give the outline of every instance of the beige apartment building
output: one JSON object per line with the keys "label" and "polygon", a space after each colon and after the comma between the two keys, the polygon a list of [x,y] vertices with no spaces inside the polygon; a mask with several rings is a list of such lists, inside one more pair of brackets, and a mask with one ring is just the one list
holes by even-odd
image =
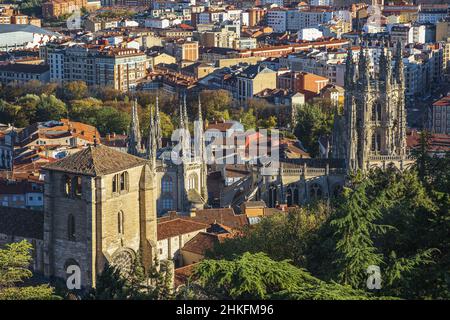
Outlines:
{"label": "beige apartment building", "polygon": [[51,81],[57,82],[76,81],[83,81],[92,86],[107,86],[122,91],[132,90],[137,86],[138,82],[146,76],[149,62],[146,54],[136,49],[124,48],[113,48],[105,49],[100,46],[93,46],[77,45],[66,48],[53,48],[47,55],[47,62],[50,67],[50,75]]}
{"label": "beige apartment building", "polygon": [[69,14],[76,10],[80,10],[82,8],[87,6],[87,0],[52,0],[42,4],[42,13],[44,18],[48,19],[58,17],[62,15]]}
{"label": "beige apartment building", "polygon": [[244,70],[237,76],[236,87],[236,92],[237,98],[241,103],[245,103],[249,99],[254,97],[254,95],[266,89],[275,89],[277,86],[277,73],[274,71],[266,67],[262,63],[257,65],[252,65],[248,67]]}
{"label": "beige apartment building", "polygon": [[172,42],[166,43],[166,49],[168,53],[176,58],[178,62],[186,60],[191,61],[197,61],[199,58],[199,46],[198,42],[194,41],[174,41]]}

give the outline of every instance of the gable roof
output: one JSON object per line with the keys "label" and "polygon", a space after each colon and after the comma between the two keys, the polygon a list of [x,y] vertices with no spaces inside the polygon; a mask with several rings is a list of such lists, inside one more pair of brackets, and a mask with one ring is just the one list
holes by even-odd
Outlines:
{"label": "gable roof", "polygon": [[161,222],[158,222],[157,229],[157,237],[158,241],[161,240],[166,239],[184,234],[190,233],[195,231],[204,230],[209,226],[203,223],[192,221],[190,220],[177,218],[177,219],[170,220]]}
{"label": "gable roof", "polygon": [[89,145],[88,147],[72,155],[66,157],[60,160],[41,167],[45,170],[52,170],[91,176],[100,176],[128,169],[145,164],[147,160],[124,153],[102,145]]}
{"label": "gable roof", "polygon": [[219,223],[228,227],[235,229],[239,229],[249,224],[248,223],[246,215],[242,214],[236,215],[232,208],[213,208],[209,209],[196,210],[195,216],[190,219],[200,222],[205,223],[209,225],[215,223]]}
{"label": "gable roof", "polygon": [[219,242],[218,236],[213,234],[204,232],[200,232],[187,242],[182,248],[183,251],[186,251],[202,255],[205,255],[206,251],[211,250],[213,249],[215,244]]}

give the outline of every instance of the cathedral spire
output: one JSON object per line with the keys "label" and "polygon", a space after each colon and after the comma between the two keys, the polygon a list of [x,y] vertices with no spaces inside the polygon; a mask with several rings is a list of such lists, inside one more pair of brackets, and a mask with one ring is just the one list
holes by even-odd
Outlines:
{"label": "cathedral spire", "polygon": [[159,108],[159,98],[160,97],[156,96],[155,113],[155,131],[156,145],[157,149],[163,148],[162,147],[162,137],[161,124]]}
{"label": "cathedral spire", "polygon": [[358,81],[363,90],[367,90],[370,86],[369,61],[367,54],[367,49],[362,46],[364,45],[361,45],[359,54],[358,73]]}
{"label": "cathedral spire", "polygon": [[179,129],[183,129],[185,128],[184,119],[183,105],[181,100],[181,96],[180,98],[179,115]]}
{"label": "cathedral spire", "polygon": [[186,129],[189,130],[189,125],[188,120],[187,109],[186,94],[184,94],[183,103],[183,108],[184,124]]}
{"label": "cathedral spire", "polygon": [[150,106],[150,119],[149,128],[148,149],[148,159],[151,160],[151,167],[153,170],[156,166],[156,153],[157,149],[156,132],[156,124],[154,119],[153,110]]}
{"label": "cathedral spire", "polygon": [[384,40],[383,40],[380,57],[379,66],[379,77],[381,81],[384,81],[384,86],[387,92],[389,90],[391,82],[392,82],[392,67],[391,60],[389,52],[389,50],[386,50]]}
{"label": "cathedral spire", "polygon": [[198,125],[194,126],[196,131],[195,134],[195,141],[198,145],[196,147],[198,151],[198,160],[201,164],[200,177],[201,196],[206,204],[208,200],[208,189],[207,184],[208,168],[206,162],[206,157],[205,135],[203,131],[203,123],[202,108],[202,104],[200,99],[200,95],[198,95],[198,115],[197,124]]}
{"label": "cathedral spire", "polygon": [[345,88],[346,90],[351,88],[353,86],[354,82],[354,71],[353,56],[353,52],[350,46],[347,51],[346,65],[345,80]]}
{"label": "cathedral spire", "polygon": [[140,155],[142,151],[141,146],[141,138],[140,131],[138,114],[137,107],[137,100],[134,100],[132,104],[131,116],[131,120],[129,130],[128,142],[127,151],[128,153],[136,156]]}
{"label": "cathedral spire", "polygon": [[395,66],[394,73],[395,79],[400,86],[404,87],[404,76],[403,72],[404,64],[403,66],[402,48],[402,44],[400,40],[397,43],[396,49],[395,60]]}

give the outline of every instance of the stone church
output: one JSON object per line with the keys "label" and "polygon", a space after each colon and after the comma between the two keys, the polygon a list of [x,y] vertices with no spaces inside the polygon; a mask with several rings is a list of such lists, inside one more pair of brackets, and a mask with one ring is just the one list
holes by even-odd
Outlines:
{"label": "stone church", "polygon": [[[74,265],[80,266],[82,286],[86,288],[95,286],[97,277],[107,262],[126,271],[140,249],[144,267],[149,268],[157,254],[157,213],[173,210],[184,212],[203,207],[207,200],[206,176],[207,172],[204,151],[203,129],[200,125],[196,137],[199,137],[200,155],[191,155],[184,150],[183,164],[175,165],[170,158],[170,149],[161,148],[161,129],[157,102],[155,117],[151,113],[149,135],[146,148],[142,148],[136,103],[132,108],[132,114],[127,153],[95,143],[83,150],[43,167],[45,176],[44,215],[44,275],[51,278],[67,279],[67,266]],[[186,106],[180,106],[180,128],[188,129]],[[199,102],[199,120],[202,124],[201,106]]]}
{"label": "stone church", "polygon": [[271,207],[285,203],[289,205],[301,204],[320,198],[327,198],[339,193],[346,181],[348,174],[357,170],[367,170],[374,167],[382,167],[392,166],[401,170],[412,164],[412,159],[407,155],[406,140],[406,116],[404,92],[405,88],[401,44],[397,43],[393,62],[391,58],[391,51],[383,47],[377,72],[370,73],[369,62],[365,49],[362,45],[358,57],[358,64],[354,65],[353,52],[349,49],[346,62],[345,89],[345,100],[343,114],[335,116],[334,128],[331,140],[331,146],[326,159],[299,159],[281,160],[278,164],[278,170],[269,175],[263,175],[259,169],[259,177],[253,185],[257,190],[255,198],[264,200]]}
{"label": "stone church", "polygon": [[[126,270],[140,249],[145,267],[149,267],[157,254],[157,214],[170,210],[185,212],[204,205],[208,198],[206,184],[207,170],[204,154],[204,138],[202,126],[196,134],[201,152],[193,155],[185,153],[184,145],[192,141],[182,141],[183,164],[174,164],[168,155],[172,150],[161,146],[161,128],[157,103],[155,115],[151,114],[149,135],[146,146],[142,147],[136,104],[133,104],[127,154],[95,143],[83,150],[44,167],[45,172],[44,235],[44,272],[46,276],[65,279],[68,265],[78,265],[82,273],[81,282],[84,287],[95,286],[97,277],[107,262]],[[251,175],[239,188],[236,198],[242,201],[252,199],[263,200],[271,207],[281,204],[295,205],[322,198],[327,198],[340,192],[345,183],[348,173],[358,170],[366,170],[374,166],[381,167],[394,166],[400,170],[411,164],[406,149],[406,131],[403,69],[401,46],[397,45],[393,67],[390,53],[386,49],[381,55],[377,74],[370,74],[364,48],[359,52],[358,65],[353,64],[353,54],[350,50],[346,61],[345,102],[343,114],[336,118],[329,157],[322,159],[282,159],[269,174],[259,166],[255,166]],[[180,128],[189,128],[185,102],[180,108]],[[198,119],[202,121],[200,102]]]}
{"label": "stone church", "polygon": [[[143,158],[149,159],[155,154],[157,211],[159,216],[169,211],[188,212],[194,208],[202,208],[206,204],[208,199],[207,186],[207,166],[204,160],[205,146],[204,135],[202,126],[201,125],[195,133],[195,137],[202,139],[199,143],[200,149],[198,155],[187,155],[187,151],[181,150],[185,155],[181,164],[175,164],[172,160],[171,155],[173,148],[168,146],[162,148],[161,126],[159,112],[158,98],[157,97],[155,109],[155,116],[151,111],[149,136],[147,140],[147,148],[143,147],[143,141],[140,130],[136,104],[132,106],[132,118],[129,131],[130,133],[128,143],[128,153]],[[179,113],[179,128],[189,131],[189,125],[187,111],[186,100],[184,97],[184,104],[180,104]],[[199,112],[197,119],[199,123],[203,123],[201,105],[199,100],[198,108]]]}

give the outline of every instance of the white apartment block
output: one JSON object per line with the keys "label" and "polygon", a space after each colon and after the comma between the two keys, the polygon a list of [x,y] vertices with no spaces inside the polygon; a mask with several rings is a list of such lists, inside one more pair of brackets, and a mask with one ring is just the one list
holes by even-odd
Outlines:
{"label": "white apartment block", "polygon": [[282,0],[261,0],[260,3],[260,4],[264,6],[266,5],[270,5],[274,4],[280,7],[282,7],[284,5],[284,1]]}
{"label": "white apartment block", "polygon": [[430,9],[425,9],[420,11],[417,18],[417,22],[422,23],[428,23],[435,24],[439,21],[446,17],[448,14],[448,10],[446,9],[438,9],[434,10]]}
{"label": "white apartment block", "polygon": [[334,4],[334,0],[312,0],[308,3],[312,6],[332,6]]}
{"label": "white apartment block", "polygon": [[450,134],[450,96],[446,96],[435,102],[433,104],[429,110],[429,116],[430,128],[433,133],[446,134]]}
{"label": "white apartment block", "polygon": [[49,64],[50,68],[50,82],[53,82],[60,83],[63,81],[64,77],[64,52],[61,50],[56,50],[48,53],[48,59],[47,63]]}
{"label": "white apartment block", "polygon": [[298,33],[298,39],[301,40],[308,41],[312,41],[322,37],[323,35],[321,31],[320,31],[316,28],[303,28],[305,29],[301,29]]}
{"label": "white apartment block", "polygon": [[313,8],[308,10],[296,9],[291,9],[287,11],[286,18],[286,28],[287,30],[295,32],[305,28],[317,27],[321,24],[327,23],[333,19],[334,12],[330,10],[318,9]]}

